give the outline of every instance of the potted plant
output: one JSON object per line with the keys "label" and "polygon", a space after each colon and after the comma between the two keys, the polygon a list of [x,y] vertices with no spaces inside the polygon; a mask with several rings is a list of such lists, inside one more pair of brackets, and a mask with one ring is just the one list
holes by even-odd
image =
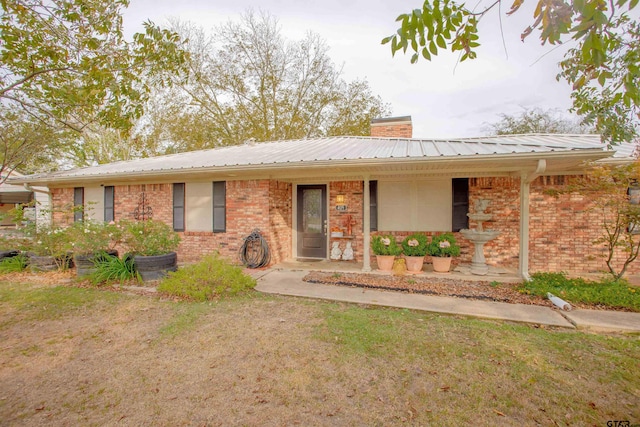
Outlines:
{"label": "potted plant", "polygon": [[432,256],[433,267],[435,272],[448,272],[451,265],[451,260],[453,256],[459,256],[460,252],[460,248],[457,244],[454,236],[451,232],[433,236],[432,240],[427,249],[427,254]]}
{"label": "potted plant", "polygon": [[114,247],[120,242],[121,229],[113,223],[107,223],[89,220],[80,222],[76,222],[70,227],[69,232],[71,237],[74,256],[74,262],[78,276],[87,276],[91,274],[95,271],[95,264],[109,256],[114,257],[118,257],[118,252]]}
{"label": "potted plant", "polygon": [[180,237],[170,226],[162,222],[153,220],[127,222],[123,223],[123,242],[133,258],[135,267],[143,281],[157,280],[165,276],[168,271],[177,271],[177,255],[175,251],[180,243]]}
{"label": "potted plant", "polygon": [[393,263],[396,257],[402,253],[402,248],[397,243],[393,235],[377,235],[373,237],[371,245],[373,253],[376,255],[376,259],[379,271],[392,271]]}
{"label": "potted plant", "polygon": [[421,273],[423,268],[424,258],[427,253],[427,250],[429,243],[427,236],[419,233],[415,233],[406,237],[402,242],[402,247],[406,262],[407,272],[414,274]]}
{"label": "potted plant", "polygon": [[40,226],[32,236],[32,243],[28,250],[28,254],[30,269],[35,272],[44,271],[52,271],[58,269],[64,270],[73,267],[71,236],[68,229],[55,226]]}

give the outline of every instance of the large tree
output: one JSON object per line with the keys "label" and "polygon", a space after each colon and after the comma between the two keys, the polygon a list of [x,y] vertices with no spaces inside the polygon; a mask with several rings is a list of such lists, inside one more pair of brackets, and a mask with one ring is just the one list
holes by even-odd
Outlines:
{"label": "large tree", "polygon": [[[143,105],[149,91],[149,84],[161,85],[171,82],[167,75],[180,69],[186,58],[177,35],[170,31],[161,29],[150,22],[145,22],[145,33],[134,34],[133,41],[125,40],[122,29],[122,9],[128,6],[128,0],[0,0],[0,102],[3,113],[0,119],[5,120],[8,116],[19,117],[34,130],[45,129],[37,144],[4,144],[20,148],[20,153],[1,155],[1,168],[15,168],[16,164],[9,163],[9,159],[45,152],[57,146],[48,138],[70,130],[80,133],[91,124],[128,131],[143,112]],[[14,124],[3,121],[2,129]]]}
{"label": "large tree", "polygon": [[[536,30],[542,43],[559,44],[569,40],[574,41],[574,47],[568,50],[560,66],[559,78],[563,78],[572,85],[573,109],[582,116],[584,125],[594,125],[605,141],[611,143],[631,140],[637,136],[640,123],[640,24],[631,14],[639,0],[619,0],[613,1],[593,0],[557,1],[539,0],[533,14],[533,23],[522,31],[522,41]],[[481,2],[471,7],[454,0],[425,0],[421,8],[399,16],[400,27],[396,33],[382,40],[383,44],[390,43],[392,52],[412,50],[411,63],[417,62],[421,56],[429,61],[443,49],[461,53],[460,61],[476,58],[479,45],[478,23],[483,16],[492,11],[502,13],[503,0],[490,0],[488,4]],[[514,0],[506,15],[517,13],[525,0]]]}
{"label": "large tree", "polygon": [[370,119],[390,114],[390,108],[372,93],[365,80],[346,82],[329,57],[327,44],[318,35],[309,33],[300,41],[285,40],[276,19],[267,14],[246,12],[238,22],[230,22],[216,29],[214,36],[209,36],[199,29],[187,24],[176,23],[173,28],[189,41],[189,76],[185,83],[177,82],[181,89],[163,93],[164,105],[153,109],[146,134],[171,143],[166,147],[168,151],[181,151],[223,145],[238,144],[251,139],[258,141],[277,140],[343,134],[367,135],[369,130]]}
{"label": "large tree", "polygon": [[537,108],[525,110],[518,114],[500,114],[500,120],[487,125],[489,132],[494,135],[524,134],[531,133],[564,133],[577,134],[590,133],[593,129],[583,126],[577,120],[572,120],[561,115],[559,111],[555,110],[544,110]]}

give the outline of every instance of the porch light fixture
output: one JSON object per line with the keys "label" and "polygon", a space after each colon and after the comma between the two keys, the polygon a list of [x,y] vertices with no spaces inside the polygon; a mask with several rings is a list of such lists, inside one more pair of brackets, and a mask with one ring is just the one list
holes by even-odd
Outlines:
{"label": "porch light fixture", "polygon": [[336,195],[336,205],[338,206],[342,206],[346,205],[346,199],[344,194],[340,194]]}

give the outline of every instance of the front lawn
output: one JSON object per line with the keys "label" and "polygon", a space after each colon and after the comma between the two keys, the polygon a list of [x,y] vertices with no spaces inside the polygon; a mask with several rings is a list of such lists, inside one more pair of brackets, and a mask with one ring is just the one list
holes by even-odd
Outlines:
{"label": "front lawn", "polygon": [[7,425],[274,425],[605,425],[610,420],[629,420],[631,424],[640,422],[638,401],[640,346],[638,336],[602,335],[424,313],[263,295],[254,291],[201,303],[165,301],[160,298],[37,283],[14,283],[0,280],[0,424]]}

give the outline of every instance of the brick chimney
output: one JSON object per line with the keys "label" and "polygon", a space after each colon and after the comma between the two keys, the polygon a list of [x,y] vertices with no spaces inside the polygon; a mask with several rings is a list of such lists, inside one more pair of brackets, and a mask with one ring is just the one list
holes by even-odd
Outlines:
{"label": "brick chimney", "polygon": [[372,137],[382,137],[405,138],[412,138],[412,125],[411,116],[404,116],[400,117],[380,118],[371,120],[370,133]]}

